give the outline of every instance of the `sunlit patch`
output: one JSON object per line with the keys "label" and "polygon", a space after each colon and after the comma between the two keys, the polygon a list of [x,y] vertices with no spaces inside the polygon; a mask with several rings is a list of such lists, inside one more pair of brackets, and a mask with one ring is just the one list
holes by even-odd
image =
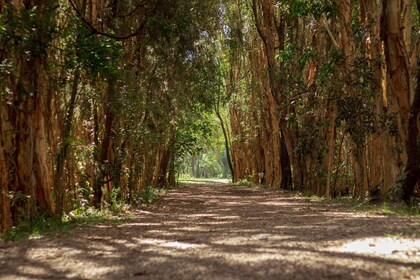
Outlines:
{"label": "sunlit patch", "polygon": [[197,222],[199,223],[197,224],[209,226],[210,225],[224,225],[231,224],[231,222],[225,221],[205,221],[201,222]]}
{"label": "sunlit patch", "polygon": [[110,225],[97,225],[93,226],[90,227],[94,228],[98,228],[103,229],[112,228],[112,226]]}
{"label": "sunlit patch", "polygon": [[147,215],[151,214],[154,215],[155,213],[148,211],[142,210],[138,210],[136,211],[140,214],[149,214]]}
{"label": "sunlit patch", "polygon": [[151,245],[159,247],[171,248],[184,250],[188,249],[201,248],[207,247],[207,245],[203,244],[198,244],[181,242],[177,241],[170,241],[159,239],[142,239],[144,240],[139,240],[139,243],[146,245]]}
{"label": "sunlit patch", "polygon": [[185,226],[187,227],[183,227],[175,228],[175,230],[184,231],[195,232],[199,231],[197,232],[203,231],[207,231],[209,230],[203,227],[199,227],[195,226],[196,227],[190,226]]}
{"label": "sunlit patch", "polygon": [[128,223],[122,226],[118,226],[121,228],[135,226],[159,226],[162,224],[160,223]]}
{"label": "sunlit patch", "polygon": [[224,202],[222,203],[229,206],[244,205],[245,204],[243,199],[241,202],[234,202],[230,201]]}
{"label": "sunlit patch", "polygon": [[206,245],[200,244],[196,244],[179,242],[175,241],[176,242],[167,242],[161,245],[163,247],[179,249],[185,250],[188,249],[199,248],[206,247]]}
{"label": "sunlit patch", "polygon": [[384,255],[392,257],[411,257],[409,258],[415,257],[420,258],[420,240],[405,239],[399,238],[387,238],[368,238],[349,242],[340,247],[339,247],[337,251],[344,252],[366,254],[375,254]]}
{"label": "sunlit patch", "polygon": [[164,240],[158,239],[140,239],[139,242],[140,244],[149,245],[157,245],[165,242]]}
{"label": "sunlit patch", "polygon": [[214,219],[221,220],[238,220],[242,217],[234,215],[232,216],[223,215],[223,216],[214,217]]}
{"label": "sunlit patch", "polygon": [[[48,270],[45,268],[33,265],[25,265],[23,266],[19,266],[17,269],[18,271],[24,275],[28,273],[29,272],[32,277],[40,277],[38,278],[47,277],[48,275]],[[10,278],[0,278],[3,279],[17,279],[12,277]]]}

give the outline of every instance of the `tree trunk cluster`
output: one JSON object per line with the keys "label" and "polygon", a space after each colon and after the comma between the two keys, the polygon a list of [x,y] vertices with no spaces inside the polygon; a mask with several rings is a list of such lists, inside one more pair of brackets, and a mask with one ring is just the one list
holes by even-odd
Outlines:
{"label": "tree trunk cluster", "polygon": [[395,199],[404,199],[407,203],[415,192],[419,195],[418,181],[419,177],[418,128],[419,123],[416,85],[418,72],[419,41],[412,31],[418,30],[418,19],[413,19],[417,8],[413,0],[395,1],[361,1],[340,0],[322,7],[310,1],[305,2],[307,6],[292,1],[252,0],[249,6],[237,3],[230,12],[235,15],[242,14],[253,14],[243,26],[251,26],[245,31],[244,27],[236,40],[243,43],[240,50],[231,53],[230,71],[227,78],[228,94],[231,98],[232,152],[236,181],[246,179],[271,186],[310,192],[323,196],[351,195],[355,198],[362,199],[379,194],[382,199],[388,194]]}

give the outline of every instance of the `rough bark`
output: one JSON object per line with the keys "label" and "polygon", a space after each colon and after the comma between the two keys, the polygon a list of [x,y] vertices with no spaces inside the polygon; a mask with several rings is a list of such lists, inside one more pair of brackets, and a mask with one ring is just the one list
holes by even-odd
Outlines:
{"label": "rough bark", "polygon": [[[15,224],[23,219],[32,219],[36,213],[53,213],[55,209],[52,197],[52,185],[47,155],[48,147],[44,113],[45,109],[45,100],[48,81],[47,68],[47,56],[48,28],[50,24],[54,24],[51,8],[54,3],[43,1],[24,3],[20,1],[14,1],[15,11],[9,9],[5,17],[20,17],[25,9],[31,9],[36,5],[35,15],[37,19],[37,31],[31,34],[38,44],[28,52],[24,42],[11,42],[19,45],[2,50],[3,59],[7,59],[13,64],[13,70],[8,74],[3,74],[1,88],[1,104],[0,109],[1,137],[0,173],[2,185],[2,213],[3,229],[10,228],[11,222]],[[8,200],[4,195],[12,195],[13,202]],[[16,30],[24,34],[26,30]]]}
{"label": "rough bark", "polygon": [[[412,90],[410,57],[409,57],[411,42],[411,37],[407,37],[406,30],[412,29],[411,22],[405,17],[401,17],[402,14],[406,15],[412,11],[407,12],[405,9],[412,6],[412,0],[405,0],[401,1],[383,1],[383,23],[382,38],[384,42],[388,76],[389,76],[389,91],[390,113],[395,114],[398,130],[397,146],[404,147],[407,142],[408,124],[408,120],[410,109],[410,94]],[[406,161],[407,154],[400,148],[399,160],[403,162]]]}
{"label": "rough bark", "polygon": [[72,89],[69,103],[64,124],[63,125],[61,135],[61,142],[59,150],[56,157],[56,167],[54,177],[54,189],[56,200],[56,215],[59,220],[61,220],[63,214],[64,200],[65,191],[64,188],[64,166],[69,152],[74,113],[78,91],[78,87],[80,75],[80,69],[76,69],[74,74],[73,81]]}
{"label": "rough bark", "polygon": [[[420,146],[419,127],[420,119],[419,121],[420,113],[420,69],[416,68],[417,73],[416,77],[417,83],[412,102],[408,119],[408,123],[407,127],[408,131],[408,139],[406,143],[407,159],[403,172],[395,182],[390,192],[390,198],[393,200],[403,200],[408,204],[410,203],[416,186],[419,182],[420,178]],[[417,8],[420,13],[420,1],[417,1]]]}

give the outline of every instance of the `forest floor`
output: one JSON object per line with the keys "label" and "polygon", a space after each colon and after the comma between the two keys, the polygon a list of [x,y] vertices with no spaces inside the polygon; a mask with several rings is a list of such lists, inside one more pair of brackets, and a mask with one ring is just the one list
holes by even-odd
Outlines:
{"label": "forest floor", "polygon": [[258,189],[214,183],[203,185],[196,184],[183,186],[171,191],[157,203],[137,211],[134,219],[118,224],[109,223],[78,225],[67,233],[54,238],[45,237],[17,242],[0,241],[0,279],[149,279],[420,279],[420,218],[395,216],[370,213],[357,213],[350,211],[342,204],[316,202],[284,192]]}

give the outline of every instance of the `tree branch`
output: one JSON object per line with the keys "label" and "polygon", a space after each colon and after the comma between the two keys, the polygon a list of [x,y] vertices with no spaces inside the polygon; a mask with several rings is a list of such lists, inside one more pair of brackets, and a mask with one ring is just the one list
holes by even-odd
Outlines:
{"label": "tree branch", "polygon": [[335,39],[328,25],[327,18],[324,12],[322,15],[322,17],[321,21],[324,26],[324,27],[326,30],[334,45],[336,49],[340,49],[339,45]]}
{"label": "tree branch", "polygon": [[116,15],[117,18],[123,18],[128,17],[134,14],[135,13],[141,8],[146,6],[146,2],[141,2],[143,3],[138,4],[133,10],[124,15]]}
{"label": "tree branch", "polygon": [[69,0],[69,2],[72,7],[75,11],[77,15],[88,28],[89,28],[93,35],[95,34],[111,38],[117,40],[125,40],[139,35],[143,31],[147,21],[145,20],[143,21],[137,30],[136,30],[132,33],[124,35],[117,35],[104,32],[101,31],[94,27],[92,23],[87,20],[82,14],[76,6],[74,2],[71,0]]}

